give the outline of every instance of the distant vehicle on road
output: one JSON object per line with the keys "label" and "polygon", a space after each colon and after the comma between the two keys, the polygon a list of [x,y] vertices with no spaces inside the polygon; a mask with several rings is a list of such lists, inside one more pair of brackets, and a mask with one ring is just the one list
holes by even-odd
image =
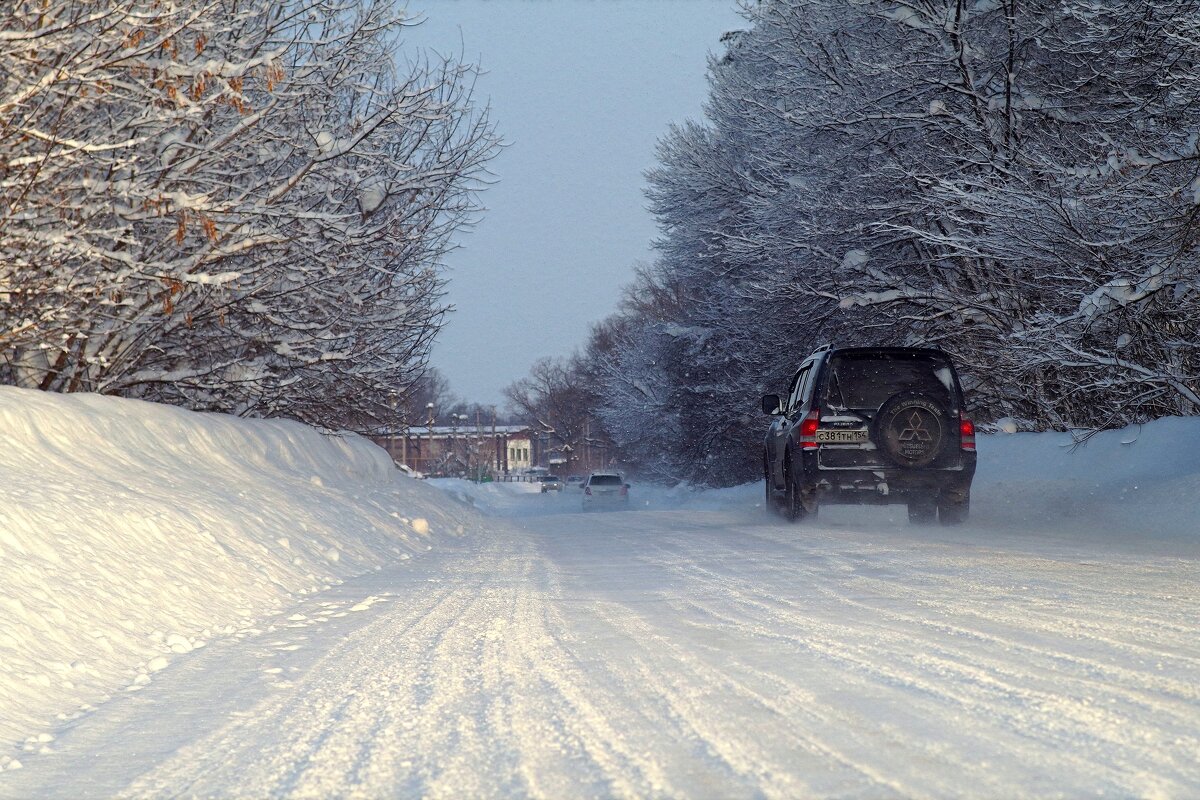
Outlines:
{"label": "distant vehicle on road", "polygon": [[625,482],[622,474],[611,472],[592,472],[583,485],[582,511],[586,511],[598,508],[627,508],[629,504],[629,493],[630,485]]}
{"label": "distant vehicle on road", "polygon": [[561,491],[564,485],[562,480],[558,476],[552,475],[544,475],[539,478],[540,490],[543,494],[549,491]]}
{"label": "distant vehicle on road", "polygon": [[580,475],[571,475],[566,478],[565,484],[565,488],[570,489],[582,489],[583,485],[585,481],[585,477]]}

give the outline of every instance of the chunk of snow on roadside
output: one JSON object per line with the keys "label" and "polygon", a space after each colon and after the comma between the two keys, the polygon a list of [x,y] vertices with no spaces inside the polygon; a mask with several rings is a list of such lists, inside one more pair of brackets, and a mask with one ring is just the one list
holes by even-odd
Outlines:
{"label": "chunk of snow on roadside", "polygon": [[194,648],[192,643],[188,638],[178,634],[172,634],[166,638],[165,644],[172,652],[181,654],[191,652]]}
{"label": "chunk of snow on roadside", "polygon": [[360,612],[370,609],[375,603],[382,602],[382,598],[372,595],[350,608],[350,611],[355,612]]}

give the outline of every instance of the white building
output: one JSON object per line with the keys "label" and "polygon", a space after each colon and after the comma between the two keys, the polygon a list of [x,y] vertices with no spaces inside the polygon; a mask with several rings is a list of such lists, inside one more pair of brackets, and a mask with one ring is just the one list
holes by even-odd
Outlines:
{"label": "white building", "polygon": [[508,471],[511,473],[524,471],[529,469],[533,466],[532,455],[532,442],[528,434],[517,434],[508,436],[507,443],[508,454],[507,463]]}

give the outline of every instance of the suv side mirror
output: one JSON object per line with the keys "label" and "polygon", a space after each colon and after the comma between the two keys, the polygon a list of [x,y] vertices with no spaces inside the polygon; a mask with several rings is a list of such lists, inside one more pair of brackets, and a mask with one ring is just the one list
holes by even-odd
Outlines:
{"label": "suv side mirror", "polygon": [[771,415],[778,415],[781,413],[780,408],[780,397],[775,394],[769,394],[762,397],[762,410],[764,414]]}

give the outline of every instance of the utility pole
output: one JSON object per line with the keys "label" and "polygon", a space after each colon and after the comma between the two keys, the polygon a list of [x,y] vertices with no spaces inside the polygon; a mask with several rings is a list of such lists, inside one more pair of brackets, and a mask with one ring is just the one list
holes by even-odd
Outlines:
{"label": "utility pole", "polygon": [[425,472],[427,476],[431,474],[433,462],[433,435],[434,413],[434,404],[430,402],[426,404],[427,414],[428,438],[428,452],[426,462],[427,466]]}
{"label": "utility pole", "polygon": [[480,409],[476,406],[476,422],[475,436],[473,446],[475,450],[476,472],[476,483],[482,481],[483,460],[481,448],[482,432],[480,417]]}
{"label": "utility pole", "polygon": [[407,448],[409,433],[409,410],[408,401],[406,400],[404,406],[402,421],[402,457],[401,461],[406,467],[410,467],[408,460],[408,446]]}

